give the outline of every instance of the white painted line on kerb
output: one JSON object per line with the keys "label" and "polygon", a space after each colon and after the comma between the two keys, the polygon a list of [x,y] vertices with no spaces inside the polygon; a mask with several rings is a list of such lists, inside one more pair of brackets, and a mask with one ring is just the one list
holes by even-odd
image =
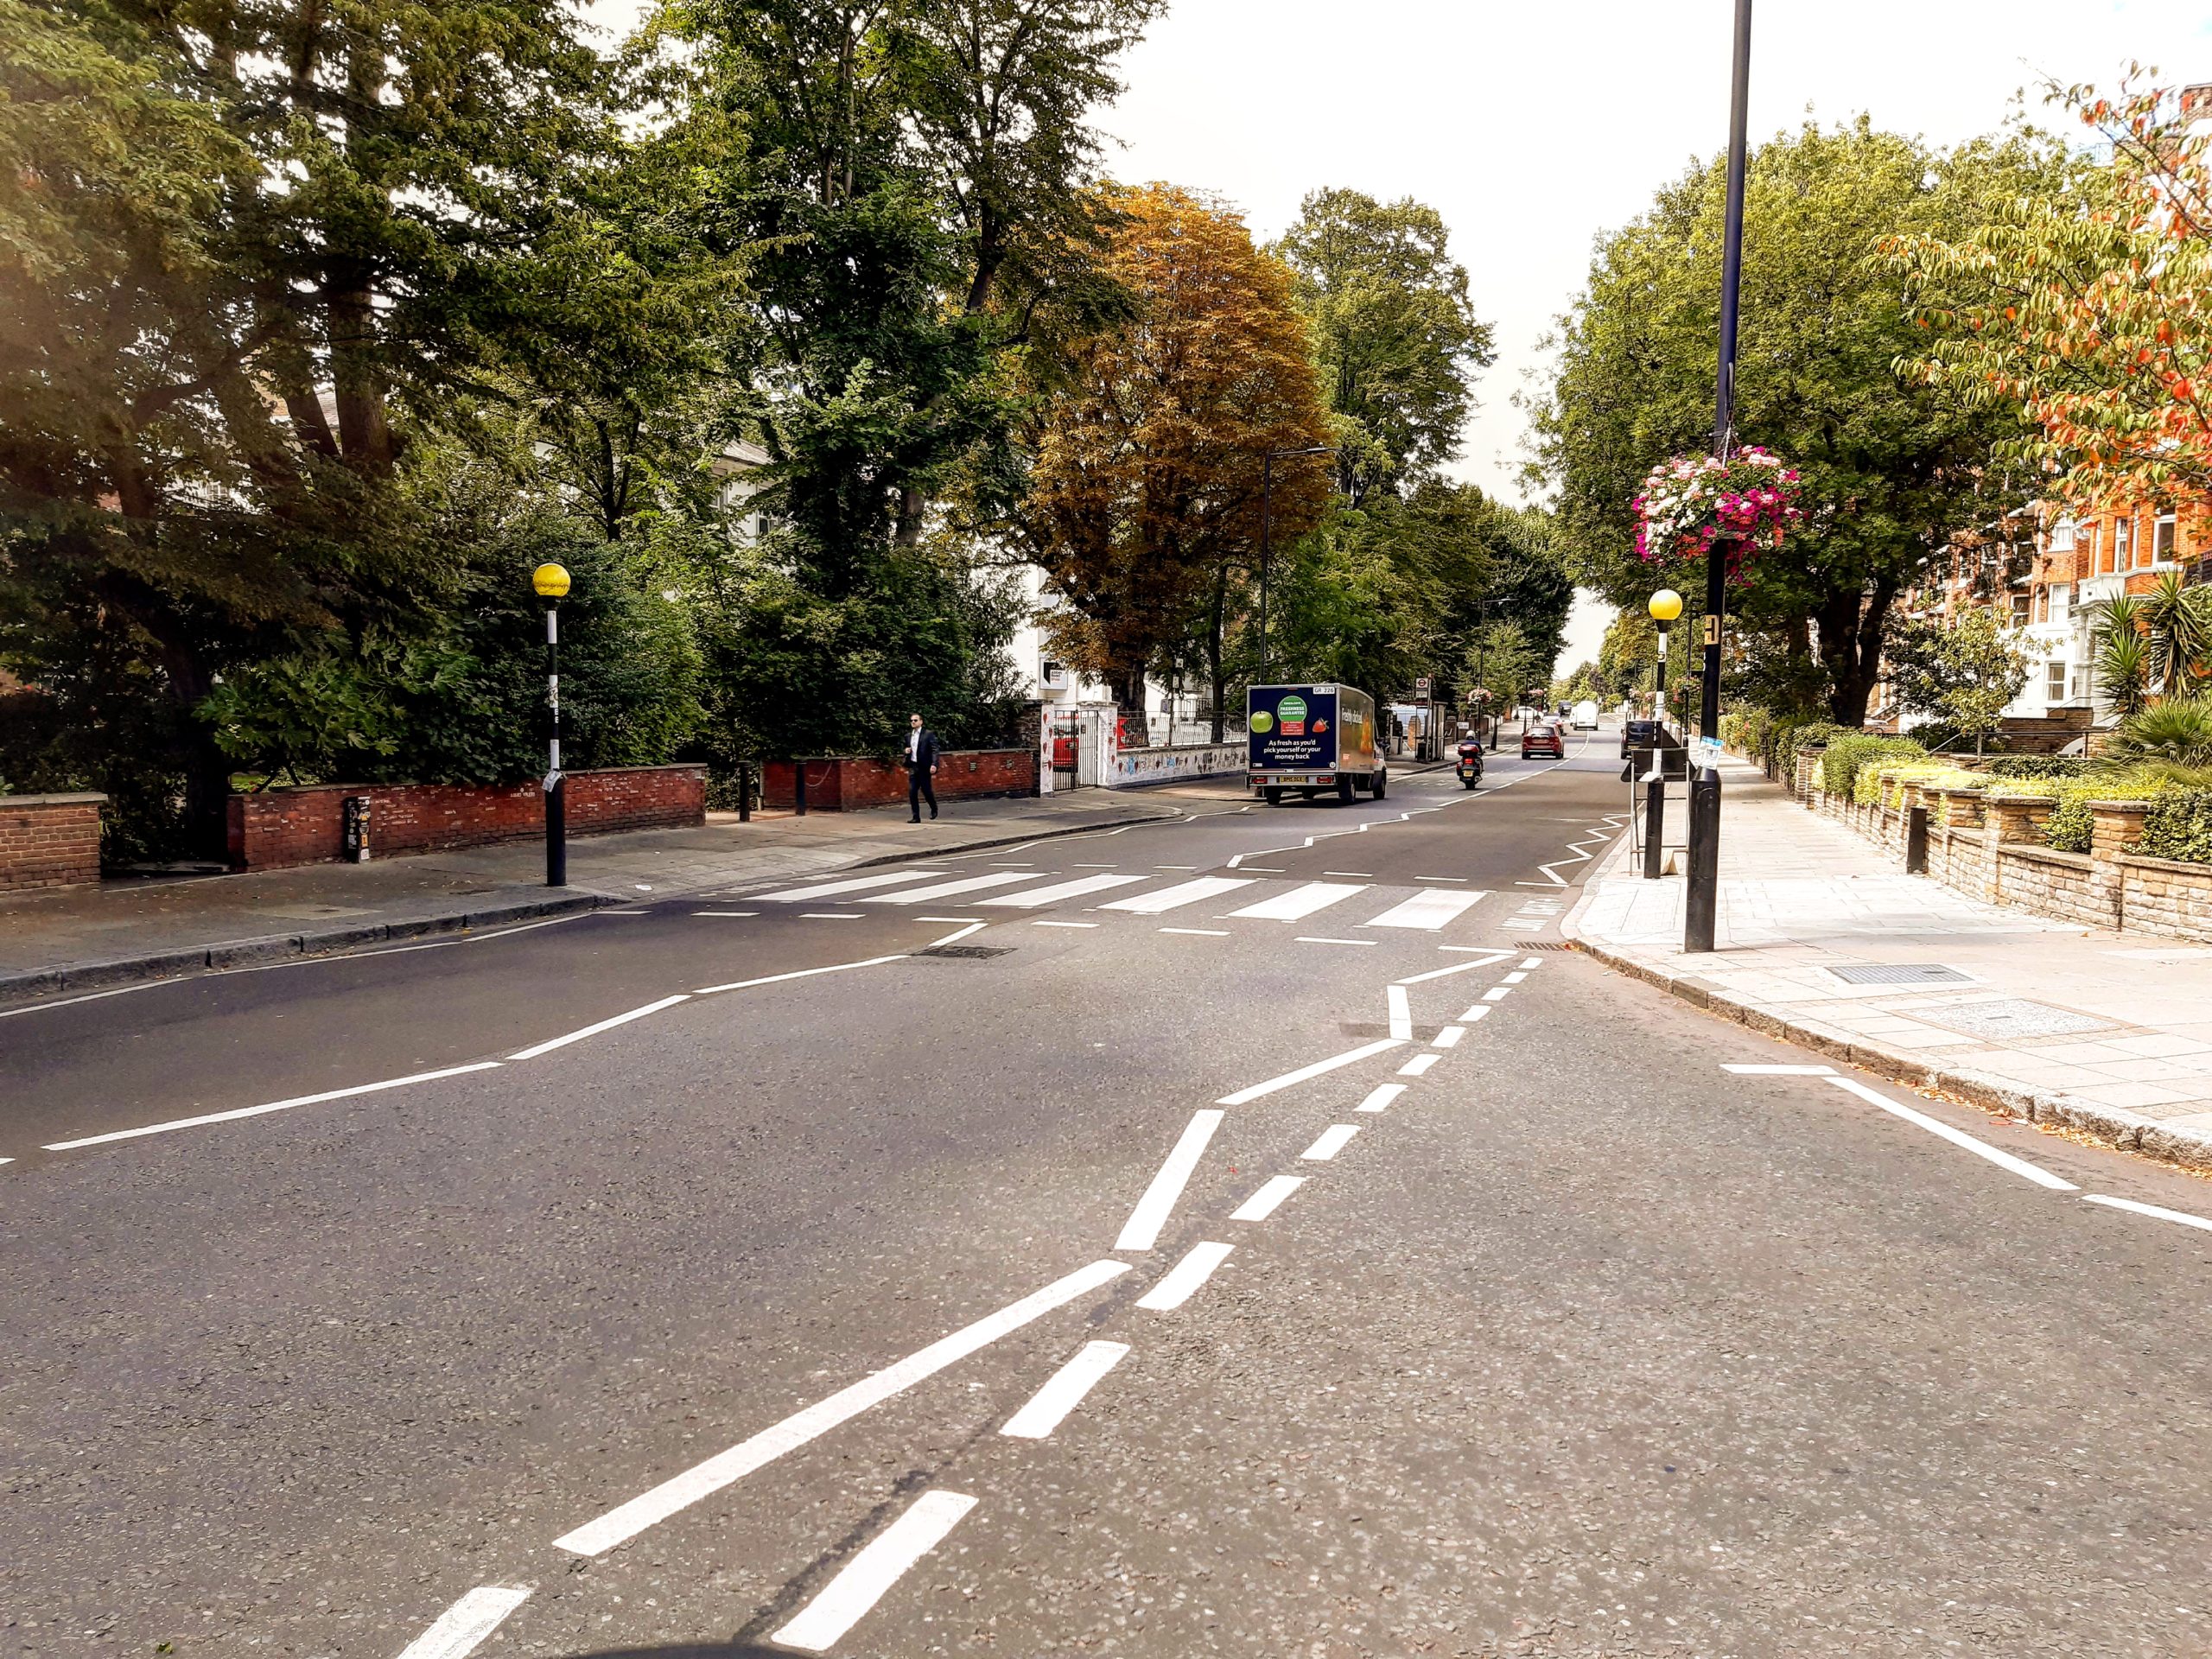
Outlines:
{"label": "white painted line on kerb", "polygon": [[1465,1034],[1465,1027],[1452,1024],[1440,1029],[1435,1038],[1432,1039],[1432,1046],[1440,1049],[1449,1049],[1455,1046]]}
{"label": "white painted line on kerb", "polygon": [[697,988],[693,995],[705,995],[868,967],[906,959],[904,952],[800,970],[795,970],[746,980]]}
{"label": "white painted line on kerb", "polygon": [[527,1060],[652,1014],[690,999],[691,994],[677,994],[637,1008],[596,1022],[577,1030],[531,1046],[510,1055],[509,1059],[518,1061]]}
{"label": "white painted line on kerb", "polygon": [[854,1627],[910,1568],[937,1546],[978,1502],[974,1497],[934,1489],[924,1494],[890,1526],[863,1548],[803,1611],[772,1634],[772,1641],[805,1651],[825,1652]]}
{"label": "white painted line on kerb", "polygon": [[555,1541],[556,1547],[578,1555],[597,1556],[965,1357],[1042,1316],[1098,1288],[1129,1270],[1125,1262],[1102,1259],[849,1386],[648,1491]]}
{"label": "white painted line on kerb", "polygon": [[1118,1251],[1151,1251],[1210,1141],[1226,1114],[1211,1107],[1196,1112],[1133,1211],[1112,1248]]}
{"label": "white painted line on kerb", "polygon": [[1484,1018],[1493,1011],[1493,1005],[1486,1002],[1478,1002],[1462,1013],[1459,1019],[1461,1023],[1471,1023]]}
{"label": "white painted line on kerb", "polygon": [[2038,1185],[2055,1191],[2077,1191],[2075,1185],[2024,1160],[1991,1146],[1940,1121],[1897,1102],[1855,1079],[1831,1075],[1826,1081],[1982,1158]]}
{"label": "white painted line on kerb", "polygon": [[2206,1231],[2212,1231],[2212,1220],[2196,1216],[2137,1201],[2097,1194],[2085,1194],[2083,1201],[2164,1220]]}
{"label": "white painted line on kerb", "polygon": [[1331,1161],[1358,1131],[1358,1125],[1337,1124],[1330,1127],[1300,1155],[1302,1161]]}
{"label": "white painted line on kerb", "polygon": [[1130,1351],[1127,1344],[1092,1340],[1064,1365],[1000,1430],[1002,1436],[1037,1440],[1047,1438],[1090,1392]]}
{"label": "white painted line on kerb", "polygon": [[531,1592],[531,1587],[486,1586],[472,1589],[436,1619],[429,1628],[403,1650],[399,1659],[461,1659],[489,1636]]}
{"label": "white painted line on kerb", "polygon": [[[1480,959],[1452,964],[1444,968],[1408,976],[1395,983],[1408,986],[1486,967],[1510,956],[1510,951],[1491,951],[1484,954]],[[1448,950],[1465,950],[1470,947],[1440,947]]]}
{"label": "white painted line on kerb", "polygon": [[1371,1042],[1220,1097],[1215,1104],[1224,1106],[1241,1105],[1403,1045],[1401,1039],[1388,1038]]}
{"label": "white painted line on kerb", "polygon": [[1363,1100],[1356,1109],[1364,1113],[1378,1113],[1383,1111],[1398,1096],[1406,1092],[1408,1085],[1401,1084],[1385,1084],[1376,1088]]}
{"label": "white painted line on kerb", "polygon": [[1434,1051],[1414,1055],[1398,1069],[1398,1076],[1421,1077],[1443,1057]]}
{"label": "white painted line on kerb", "polygon": [[1492,988],[1483,994],[1483,1001],[1490,1002],[1501,1001],[1510,995],[1511,988],[1502,985]]}
{"label": "white painted line on kerb", "polygon": [[1821,1065],[1779,1065],[1724,1064],[1722,1070],[1741,1075],[1809,1076],[1833,1076],[1833,1067]]}
{"label": "white painted line on kerb", "polygon": [[1402,986],[1394,983],[1387,988],[1386,994],[1389,1010],[1389,1030],[1391,1037],[1409,1040],[1413,1033],[1408,991]]}
{"label": "white painted line on kerb", "polygon": [[[935,949],[955,943],[986,927],[988,924],[980,921],[972,921],[960,926],[956,931],[932,941],[923,949],[927,950]],[[950,918],[935,918],[940,920]]]}
{"label": "white painted line on kerb", "polygon": [[251,1106],[92,1135],[43,1146],[44,1150],[57,1152],[108,1143],[211,1124],[240,1120],[305,1106],[376,1093],[422,1083],[500,1067],[503,1061],[484,1061]]}
{"label": "white painted line on kerb", "polygon": [[1232,1245],[1214,1242],[1204,1242],[1195,1245],[1160,1281],[1135,1305],[1148,1311],[1172,1311],[1180,1306],[1202,1287],[1232,1251]]}
{"label": "white painted line on kerb", "polygon": [[1265,1219],[1304,1182],[1305,1177],[1277,1176],[1270,1179],[1232,1213],[1230,1220],[1241,1222],[1258,1222]]}

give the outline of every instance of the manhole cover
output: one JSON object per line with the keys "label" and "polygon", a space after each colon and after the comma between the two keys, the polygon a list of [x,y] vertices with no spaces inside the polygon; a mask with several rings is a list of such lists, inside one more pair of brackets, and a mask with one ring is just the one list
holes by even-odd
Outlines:
{"label": "manhole cover", "polygon": [[2071,1010],[2021,999],[2002,999],[1912,1009],[1912,1017],[1995,1040],[2070,1035],[2120,1029],[2118,1023]]}
{"label": "manhole cover", "polygon": [[1857,964],[1826,967],[1825,971],[1849,983],[1861,985],[1911,985],[1974,982],[1969,976],[1947,965],[1916,964]]}
{"label": "manhole cover", "polygon": [[956,959],[985,959],[1009,954],[1015,947],[995,947],[978,945],[952,944],[925,949],[915,953],[918,957]]}

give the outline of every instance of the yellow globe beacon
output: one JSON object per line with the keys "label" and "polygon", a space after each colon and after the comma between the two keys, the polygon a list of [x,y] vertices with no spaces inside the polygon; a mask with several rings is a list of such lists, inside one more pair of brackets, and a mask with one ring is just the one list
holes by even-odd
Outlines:
{"label": "yellow globe beacon", "polygon": [[1683,601],[1680,594],[1671,588],[1663,588],[1652,594],[1648,602],[1648,612],[1653,620],[1662,626],[1672,623],[1681,616],[1683,609]]}
{"label": "yellow globe beacon", "polygon": [[537,567],[532,571],[531,582],[535,592],[541,597],[550,600],[556,600],[566,595],[570,591],[571,581],[569,574],[564,567],[556,563],[547,563]]}

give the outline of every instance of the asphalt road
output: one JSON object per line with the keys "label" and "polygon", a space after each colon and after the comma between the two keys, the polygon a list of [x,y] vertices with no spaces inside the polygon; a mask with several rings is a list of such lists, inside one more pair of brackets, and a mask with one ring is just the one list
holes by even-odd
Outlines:
{"label": "asphalt road", "polygon": [[2212,1185],[1847,1073],[1730,1071],[1817,1063],[1559,950],[1558,923],[1624,804],[1610,748],[1497,764],[1484,791],[1402,777],[1384,803],[1202,808],[1186,820],[583,918],[485,939],[193,980],[0,1018],[0,1219],[10,1288],[0,1303],[0,1626],[21,1654],[869,1656],[2212,1654],[2212,1233],[2094,1198],[2212,1217]]}

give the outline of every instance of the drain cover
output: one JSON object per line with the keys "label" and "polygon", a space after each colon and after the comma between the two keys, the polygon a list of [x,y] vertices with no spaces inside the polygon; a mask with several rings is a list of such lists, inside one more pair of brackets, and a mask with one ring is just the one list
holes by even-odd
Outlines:
{"label": "drain cover", "polygon": [[1853,964],[1825,968],[1826,972],[1849,983],[1859,985],[1907,985],[1973,983],[1971,976],[1953,968],[1939,964]]}
{"label": "drain cover", "polygon": [[977,945],[951,944],[925,949],[915,953],[918,957],[957,959],[985,959],[1009,954],[1015,947],[995,947]]}
{"label": "drain cover", "polygon": [[2116,1022],[2064,1008],[2022,999],[2001,999],[1913,1009],[1913,1017],[1971,1034],[1995,1039],[2070,1035],[2120,1029]]}

